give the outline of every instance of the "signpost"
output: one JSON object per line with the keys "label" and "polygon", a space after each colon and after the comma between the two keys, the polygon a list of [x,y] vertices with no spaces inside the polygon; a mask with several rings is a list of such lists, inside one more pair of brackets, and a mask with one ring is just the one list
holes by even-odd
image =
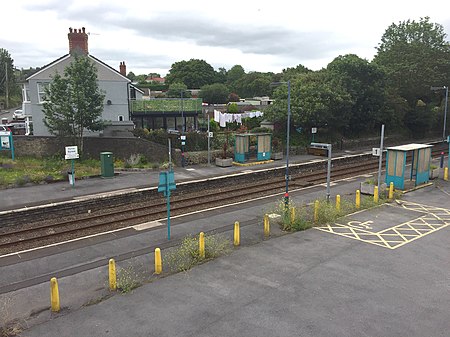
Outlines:
{"label": "signpost", "polygon": [[163,192],[167,200],[167,222],[168,240],[170,240],[170,198],[171,190],[175,190],[176,186],[174,176],[174,171],[170,170],[166,172],[160,172],[159,179],[158,192]]}
{"label": "signpost", "polygon": [[74,159],[78,159],[79,157],[78,150],[77,146],[68,146],[66,147],[65,148],[65,159],[67,160],[71,160],[71,170],[68,174],[69,179],[69,183],[73,188],[75,184],[75,178],[74,163]]}
{"label": "signpost", "polygon": [[326,148],[327,150],[328,156],[327,175],[327,193],[326,191],[327,198],[327,202],[329,202],[330,198],[330,187],[331,167],[331,158],[332,146],[331,144],[317,143],[311,143],[311,146],[314,146],[320,148]]}
{"label": "signpost", "polygon": [[311,131],[312,135],[312,142],[314,142],[315,135],[317,132],[317,127],[312,127]]}
{"label": "signpost", "polygon": [[13,142],[12,133],[11,131],[0,131],[0,150],[7,150],[11,151],[11,155],[13,161],[14,159],[14,146]]}

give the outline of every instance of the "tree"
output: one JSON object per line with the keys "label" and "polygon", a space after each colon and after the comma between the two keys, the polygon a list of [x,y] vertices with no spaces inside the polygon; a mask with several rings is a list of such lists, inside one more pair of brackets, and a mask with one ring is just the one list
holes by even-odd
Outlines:
{"label": "tree", "polygon": [[[318,71],[299,75],[295,80],[291,81],[291,111],[292,125],[299,126],[308,131],[312,127],[327,127],[333,130],[341,132],[348,124],[350,117],[350,109],[352,102],[351,97],[339,83],[333,81],[326,71]],[[286,123],[287,115],[287,98],[288,94],[287,85],[280,85],[274,92],[274,104],[270,106],[265,113],[266,118],[275,122]]]}
{"label": "tree", "polygon": [[299,75],[299,74],[303,74],[308,73],[313,71],[300,64],[293,68],[287,68],[282,70],[282,77],[283,81],[285,81],[293,79]]}
{"label": "tree", "polygon": [[47,127],[50,133],[58,136],[71,138],[79,148],[80,152],[83,153],[83,138],[84,130],[96,131],[100,130],[104,127],[104,123],[100,118],[102,114],[105,95],[98,87],[97,76],[97,70],[93,62],[84,56],[78,56],[64,69],[64,77],[57,73],[53,78],[49,86],[45,88],[46,100],[43,105],[44,119],[44,123]]}
{"label": "tree", "polygon": [[167,93],[167,97],[172,98],[181,98],[181,94],[183,93],[183,97],[191,97],[191,93],[187,90],[187,86],[184,83],[178,82],[170,84]]}
{"label": "tree", "polygon": [[235,92],[241,97],[271,96],[272,90],[270,85],[273,81],[273,74],[271,73],[252,72],[245,75],[235,82]]}
{"label": "tree", "polygon": [[235,93],[233,92],[229,94],[228,98],[228,102],[238,102],[240,101],[240,97]]}
{"label": "tree", "polygon": [[227,73],[227,83],[230,84],[231,84],[242,78],[246,74],[244,68],[240,65],[234,65]]}
{"label": "tree", "polygon": [[224,84],[218,83],[214,83],[216,84],[206,85],[201,87],[200,97],[202,97],[203,101],[211,104],[215,104],[226,103],[228,98],[229,92],[229,91],[228,87]]}
{"label": "tree", "polygon": [[137,76],[133,73],[135,72],[130,71],[127,76],[127,78],[131,80],[133,82],[135,81],[136,77]]}
{"label": "tree", "polygon": [[371,63],[353,54],[348,55],[340,56],[336,58],[328,65],[326,70],[332,80],[339,83],[342,87],[350,96],[353,103],[351,107],[351,113],[347,130],[354,134],[359,134],[374,130],[376,125],[380,122],[389,122],[381,117],[381,111],[385,104],[385,74],[376,63]]}
{"label": "tree", "polygon": [[0,96],[5,97],[5,107],[9,108],[10,99],[12,94],[17,94],[17,88],[14,69],[13,60],[10,55],[8,51],[0,47]]}
{"label": "tree", "polygon": [[196,89],[208,84],[214,84],[216,77],[216,73],[213,67],[203,60],[192,59],[188,61],[184,61],[176,62],[172,65],[170,70],[166,77],[166,82],[169,84],[180,82],[185,84],[188,88],[192,89]]}
{"label": "tree", "polygon": [[400,96],[406,99],[413,109],[418,99],[428,102],[431,95],[430,86],[435,85],[443,85],[450,82],[450,45],[446,38],[443,26],[439,24],[430,22],[428,17],[422,18],[417,22],[409,20],[390,25],[386,30],[377,49],[377,54],[373,61],[383,67],[387,74],[389,87],[396,90]]}
{"label": "tree", "polygon": [[[382,67],[387,75],[387,95],[393,103],[407,101],[408,109],[402,108],[404,115],[403,123],[416,135],[426,129],[431,123],[432,116],[429,112],[430,108],[418,105],[419,100],[428,105],[432,100],[433,94],[430,90],[430,86],[448,85],[450,81],[450,45],[446,38],[443,26],[439,24],[430,22],[428,17],[422,18],[417,22],[409,20],[390,25],[386,30],[377,49],[377,54],[373,61]],[[398,110],[398,106],[387,106],[388,111]]]}

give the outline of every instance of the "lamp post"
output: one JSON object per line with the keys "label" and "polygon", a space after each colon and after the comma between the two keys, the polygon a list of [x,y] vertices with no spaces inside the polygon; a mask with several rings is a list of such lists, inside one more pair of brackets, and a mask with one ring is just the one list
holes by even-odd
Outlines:
{"label": "lamp post", "polygon": [[290,104],[291,98],[290,100],[291,94],[291,81],[289,80],[287,81],[270,83],[273,85],[283,84],[287,84],[288,88],[288,95],[287,110],[288,108],[287,115],[287,125],[286,148],[286,160],[285,183],[285,192],[284,197],[285,209],[287,210],[289,207],[289,178],[290,180],[289,173],[289,155],[290,133],[290,121],[291,109]]}
{"label": "lamp post", "polygon": [[184,115],[183,96],[183,89],[181,92],[181,115],[182,121],[181,140],[181,162],[183,169],[185,166],[184,149],[186,137],[184,133],[185,133],[185,124]]}
{"label": "lamp post", "polygon": [[446,123],[447,115],[448,97],[448,86],[434,87],[429,88],[433,91],[441,90],[445,90],[446,91],[445,100],[444,114],[443,131],[443,139],[445,142],[446,138]]}

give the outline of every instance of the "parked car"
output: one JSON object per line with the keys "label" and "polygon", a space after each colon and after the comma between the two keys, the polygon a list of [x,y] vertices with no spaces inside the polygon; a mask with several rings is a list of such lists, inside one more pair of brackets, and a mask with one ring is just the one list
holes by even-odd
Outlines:
{"label": "parked car", "polygon": [[13,119],[25,118],[23,117],[25,116],[24,113],[22,109],[18,109],[14,111],[13,115]]}

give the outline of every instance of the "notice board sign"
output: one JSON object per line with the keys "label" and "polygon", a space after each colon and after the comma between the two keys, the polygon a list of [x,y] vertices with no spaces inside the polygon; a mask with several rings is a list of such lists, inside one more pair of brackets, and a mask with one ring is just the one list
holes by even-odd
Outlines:
{"label": "notice board sign", "polygon": [[78,150],[77,146],[68,146],[66,147],[65,148],[65,158],[66,160],[73,159],[78,159],[79,157]]}

